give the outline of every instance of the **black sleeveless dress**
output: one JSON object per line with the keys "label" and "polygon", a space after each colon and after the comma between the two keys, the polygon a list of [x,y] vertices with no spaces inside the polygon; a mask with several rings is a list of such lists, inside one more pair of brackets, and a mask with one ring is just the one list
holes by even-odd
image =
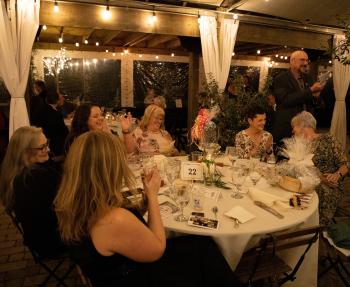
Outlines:
{"label": "black sleeveless dress", "polygon": [[[83,271],[89,278],[94,287],[104,287],[137,286],[138,283],[141,287],[180,286],[189,286],[193,287],[214,286],[239,286],[239,282],[235,278],[229,266],[216,245],[210,237],[198,236],[185,236],[167,240],[167,245],[166,250],[162,257],[158,261],[149,263],[139,263],[119,254],[115,254],[111,256],[103,256],[97,252],[90,237],[85,238],[84,240],[72,247],[72,254],[77,264],[81,267]],[[137,211],[130,210],[143,222],[146,224],[141,215]]]}

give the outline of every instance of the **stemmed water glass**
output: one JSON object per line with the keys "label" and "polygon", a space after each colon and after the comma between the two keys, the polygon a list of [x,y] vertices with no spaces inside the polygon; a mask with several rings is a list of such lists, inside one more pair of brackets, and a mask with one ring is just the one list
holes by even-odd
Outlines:
{"label": "stemmed water glass", "polygon": [[239,168],[235,168],[232,173],[232,179],[234,186],[235,184],[236,191],[231,194],[231,198],[232,197],[236,199],[240,199],[244,197],[243,196],[240,192],[241,191],[241,187],[245,181],[247,174],[247,170],[241,167]]}
{"label": "stemmed water glass", "polygon": [[236,148],[232,146],[228,146],[227,148],[226,146],[226,150],[225,152],[232,164],[232,168],[234,165],[234,164],[238,157],[237,158],[237,153]]}
{"label": "stemmed water glass", "polygon": [[258,172],[254,171],[253,171],[249,176],[251,180],[252,181],[254,186],[256,185],[259,180],[260,180],[261,176]]}
{"label": "stemmed water glass", "polygon": [[188,204],[190,200],[190,192],[192,188],[192,184],[187,184],[183,185],[179,185],[175,186],[175,194],[174,198],[180,209],[180,214],[174,217],[174,220],[181,222],[187,221],[188,219],[188,217],[183,214],[183,210]]}
{"label": "stemmed water glass", "polygon": [[168,181],[170,185],[170,191],[168,191],[169,195],[168,193],[169,196],[173,196],[175,192],[174,191],[174,181],[179,177],[180,173],[181,165],[181,161],[176,159],[168,159],[165,169],[166,169],[166,174]]}

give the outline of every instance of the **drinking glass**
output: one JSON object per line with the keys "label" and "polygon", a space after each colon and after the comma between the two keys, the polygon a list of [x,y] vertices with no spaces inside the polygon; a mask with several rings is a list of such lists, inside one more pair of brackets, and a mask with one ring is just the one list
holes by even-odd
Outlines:
{"label": "drinking glass", "polygon": [[168,181],[170,185],[170,190],[167,191],[169,196],[173,196],[174,194],[174,187],[173,185],[175,180],[179,177],[180,173],[181,165],[181,161],[176,159],[171,159],[169,158],[167,162],[165,167],[165,171]]}
{"label": "drinking glass", "polygon": [[240,192],[241,191],[241,187],[245,181],[247,174],[247,170],[243,168],[237,168],[233,170],[232,175],[232,179],[234,186],[235,184],[236,191],[231,194],[231,198],[232,197],[236,199],[240,199],[244,197],[243,196]]}
{"label": "drinking glass", "polygon": [[175,200],[178,205],[180,209],[180,214],[174,217],[174,220],[181,222],[187,221],[188,219],[188,217],[183,214],[183,210],[188,204],[190,200],[190,192],[192,188],[192,185],[190,184],[184,184],[180,185],[175,185]]}
{"label": "drinking glass", "polygon": [[231,161],[232,166],[233,168],[234,164],[238,157],[237,158],[237,153],[236,148],[232,146],[228,146],[227,148],[226,146],[226,152],[225,150],[226,157],[227,155],[230,161]]}
{"label": "drinking glass", "polygon": [[260,180],[261,176],[258,172],[254,171],[253,171],[249,176],[251,180],[252,181],[254,186],[256,185],[259,180]]}

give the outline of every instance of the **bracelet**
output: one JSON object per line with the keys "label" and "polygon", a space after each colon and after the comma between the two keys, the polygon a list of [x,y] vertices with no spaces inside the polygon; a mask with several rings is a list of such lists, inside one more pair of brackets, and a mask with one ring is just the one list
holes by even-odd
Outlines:
{"label": "bracelet", "polygon": [[126,131],[122,130],[122,133],[125,134],[130,134],[131,132],[131,130],[129,129]]}

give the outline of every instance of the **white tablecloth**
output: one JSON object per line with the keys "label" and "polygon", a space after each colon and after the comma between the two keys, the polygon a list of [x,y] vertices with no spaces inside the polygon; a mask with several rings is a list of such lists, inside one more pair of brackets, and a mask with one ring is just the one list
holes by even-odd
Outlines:
{"label": "white tablecloth", "polygon": [[[279,219],[268,212],[254,205],[253,201],[246,195],[241,199],[235,199],[230,196],[233,191],[229,190],[220,189],[222,196],[216,203],[214,200],[206,199],[204,205],[205,217],[215,218],[211,210],[213,206],[218,206],[219,210],[217,215],[220,225],[218,230],[211,230],[190,226],[185,222],[178,222],[174,220],[172,215],[163,218],[164,225],[168,231],[173,231],[181,233],[212,236],[219,246],[223,254],[233,270],[235,269],[244,251],[257,244],[261,236],[268,233],[294,228],[298,228],[317,225],[319,223],[318,216],[318,198],[315,193],[308,208],[303,210],[290,209],[278,210],[284,215],[284,219]],[[293,282],[287,283],[283,286],[294,286],[303,287],[317,286],[318,243],[316,243],[309,251],[303,263],[296,276],[298,278]],[[223,214],[236,205],[241,206],[257,217],[243,224],[240,224],[239,228],[234,228],[234,221]],[[305,248],[304,246],[284,251],[280,256],[293,268]],[[272,187],[267,190],[273,194],[285,196],[291,196],[292,194],[278,187]],[[190,203],[184,210],[185,215],[189,215],[193,210]]]}

